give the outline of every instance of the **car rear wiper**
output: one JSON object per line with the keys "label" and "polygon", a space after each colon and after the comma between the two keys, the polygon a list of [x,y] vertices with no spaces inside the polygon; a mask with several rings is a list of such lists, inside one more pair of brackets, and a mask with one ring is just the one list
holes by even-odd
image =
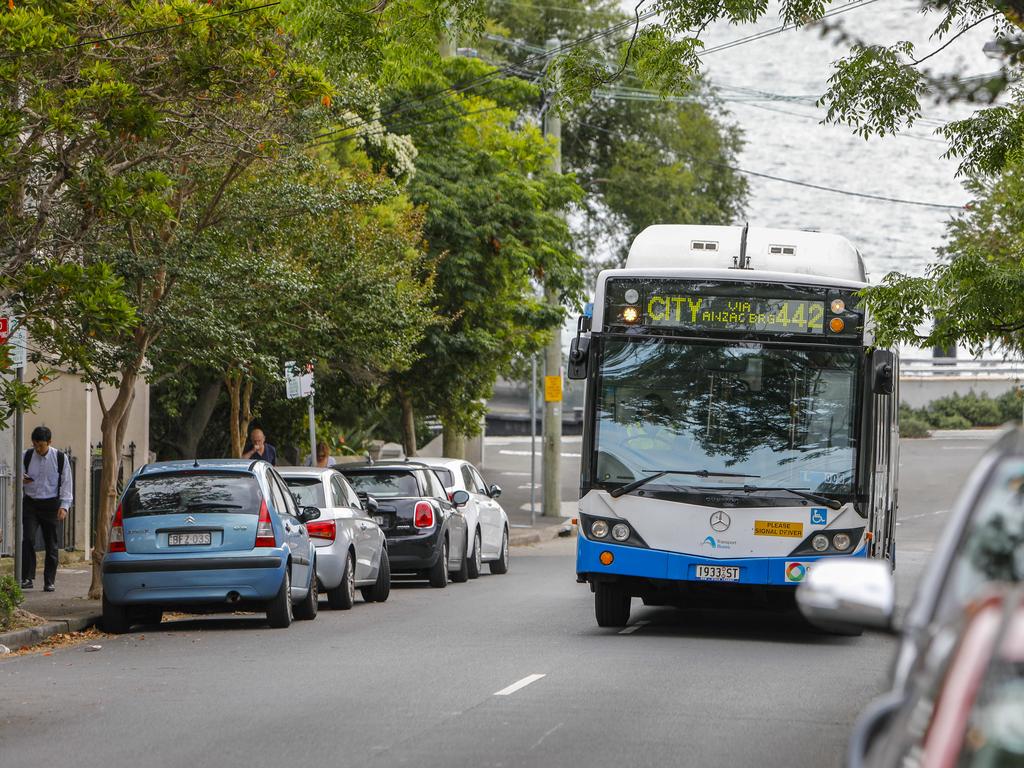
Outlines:
{"label": "car rear wiper", "polygon": [[748,494],[760,491],[785,491],[804,498],[814,502],[828,507],[834,510],[838,510],[842,507],[842,503],[836,500],[801,489],[786,487],[781,487],[757,486],[748,484],[743,486],[719,488],[709,487],[702,490],[722,492],[734,492],[741,491]]}
{"label": "car rear wiper", "polygon": [[699,470],[650,470],[646,469],[641,471],[654,473],[614,489],[608,493],[611,497],[618,498],[654,480],[669,474],[694,476],[706,478],[711,477],[729,477],[756,478],[761,476],[757,475],[713,471],[705,469]]}
{"label": "car rear wiper", "polygon": [[241,509],[243,505],[211,502],[197,502],[186,505],[186,509],[190,510],[195,509]]}

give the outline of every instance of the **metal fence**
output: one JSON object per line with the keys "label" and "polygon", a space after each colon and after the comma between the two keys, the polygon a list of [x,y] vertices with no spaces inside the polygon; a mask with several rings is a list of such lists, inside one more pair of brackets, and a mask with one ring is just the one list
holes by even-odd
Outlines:
{"label": "metal fence", "polygon": [[998,380],[1024,379],[1024,360],[994,360],[961,359],[949,357],[937,358],[900,358],[900,378],[960,377],[969,378],[986,378]]}

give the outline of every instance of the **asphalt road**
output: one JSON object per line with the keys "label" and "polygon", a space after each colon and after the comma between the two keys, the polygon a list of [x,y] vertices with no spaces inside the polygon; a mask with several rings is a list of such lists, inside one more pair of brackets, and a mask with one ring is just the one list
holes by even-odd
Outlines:
{"label": "asphalt road", "polygon": [[[538,547],[514,550],[510,573],[437,590],[416,584],[398,586],[384,605],[357,604],[351,612],[322,611],[315,622],[298,622],[288,631],[267,629],[259,618],[182,620],[105,642],[98,653],[78,648],[0,661],[0,761],[1,765],[150,766],[568,766],[730,766],[838,766],[855,713],[882,688],[893,641],[875,635],[841,639],[804,629],[790,614],[689,612],[635,605],[632,625],[622,632],[595,626],[590,591],[573,580],[572,541],[558,540]],[[977,438],[904,442],[899,541],[901,602],[905,602],[963,478],[988,442]]]}

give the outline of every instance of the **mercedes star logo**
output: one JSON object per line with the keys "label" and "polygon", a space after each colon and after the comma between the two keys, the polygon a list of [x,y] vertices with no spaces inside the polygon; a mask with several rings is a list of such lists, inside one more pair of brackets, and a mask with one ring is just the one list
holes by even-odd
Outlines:
{"label": "mercedes star logo", "polygon": [[[196,523],[196,519],[191,515],[190,515],[186,517],[184,522],[187,524],[194,524]],[[728,527],[727,524],[726,527]]]}
{"label": "mercedes star logo", "polygon": [[710,527],[717,532],[722,532],[728,529],[731,523],[730,517],[724,511],[717,511],[710,516]]}

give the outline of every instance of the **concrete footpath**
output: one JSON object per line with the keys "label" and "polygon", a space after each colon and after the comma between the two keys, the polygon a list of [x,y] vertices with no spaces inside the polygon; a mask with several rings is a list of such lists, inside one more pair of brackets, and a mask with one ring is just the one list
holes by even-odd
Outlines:
{"label": "concrete footpath", "polygon": [[0,644],[12,650],[39,643],[56,634],[81,631],[97,624],[101,616],[101,604],[99,600],[89,600],[87,596],[91,575],[88,563],[75,563],[61,566],[58,570],[55,584],[56,591],[49,593],[43,591],[43,580],[41,570],[37,575],[34,589],[24,591],[25,598],[20,608],[47,620],[42,625],[0,633]]}

